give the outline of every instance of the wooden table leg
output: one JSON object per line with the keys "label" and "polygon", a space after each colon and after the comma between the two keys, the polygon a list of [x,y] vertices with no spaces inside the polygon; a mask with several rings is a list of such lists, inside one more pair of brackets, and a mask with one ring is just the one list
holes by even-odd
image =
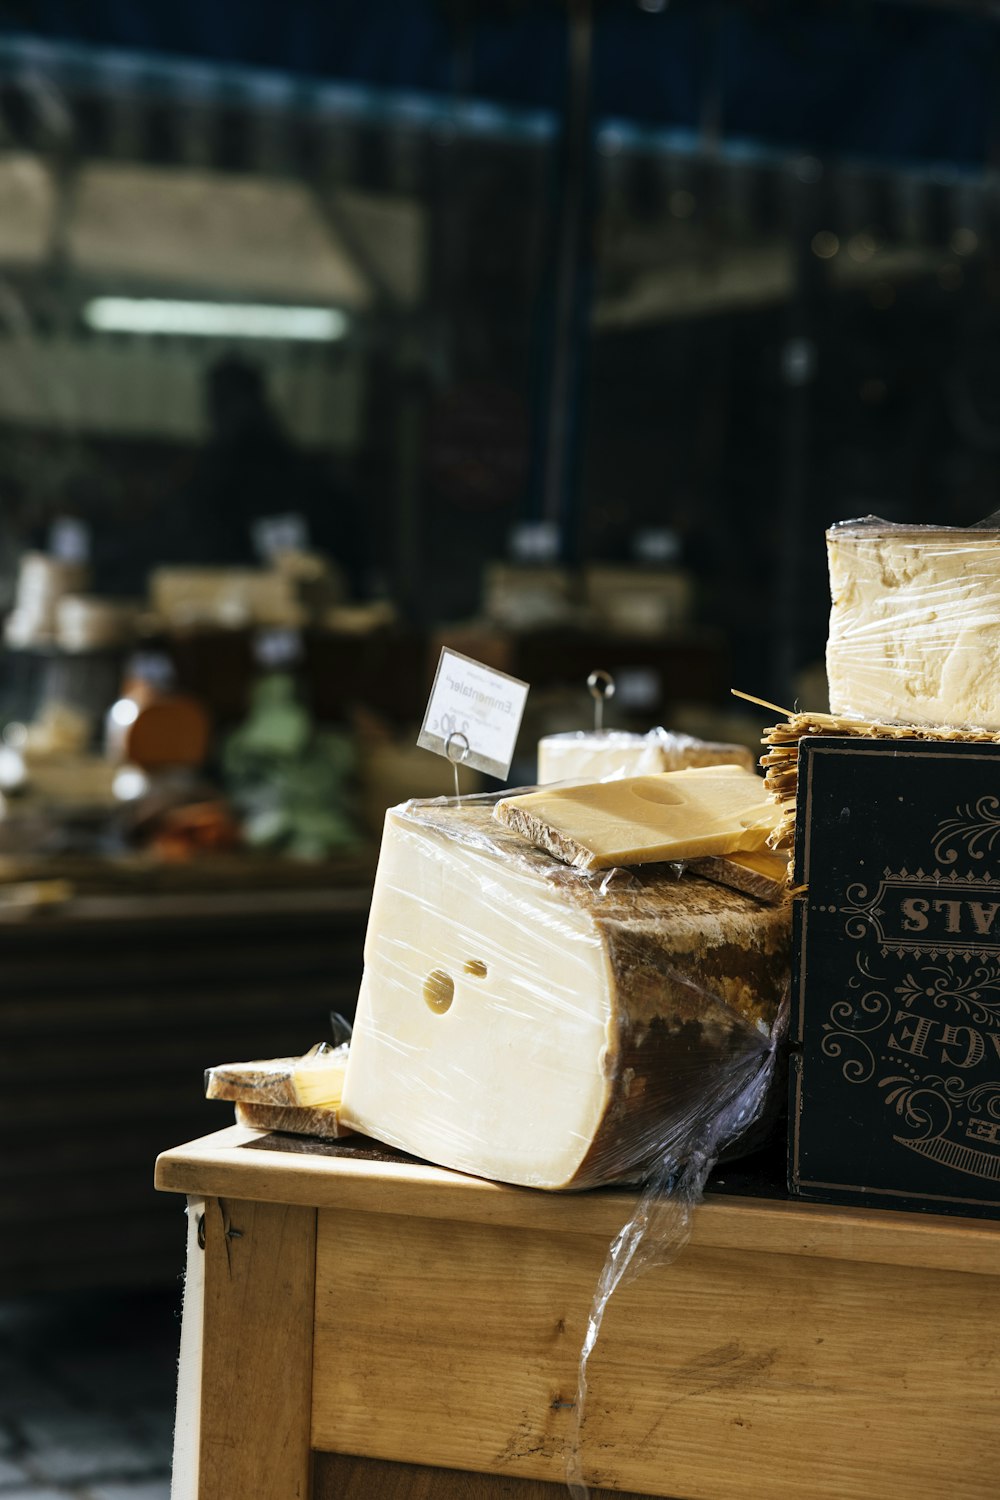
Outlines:
{"label": "wooden table leg", "polygon": [[201,1422],[197,1500],[245,1500],[252,1495],[273,1500],[310,1500],[312,1467],[310,1437],[316,1222],[315,1209],[215,1198],[206,1200],[204,1224],[204,1318],[201,1369]]}

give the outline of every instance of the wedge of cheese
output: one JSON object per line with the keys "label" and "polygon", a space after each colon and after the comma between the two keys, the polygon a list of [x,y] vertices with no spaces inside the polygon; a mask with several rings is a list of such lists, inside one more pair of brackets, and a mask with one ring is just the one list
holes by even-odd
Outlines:
{"label": "wedge of cheese", "polygon": [[591,878],[555,862],[492,819],[490,799],[461,803],[411,803],[388,812],[365,945],[365,966],[343,1096],[342,1119],[357,1130],[441,1165],[511,1183],[550,1189],[579,1188],[638,1177],[669,1150],[682,1154],[703,1125],[729,1106],[740,1082],[759,1067],[788,974],[789,906],[766,907],[742,894],[694,877],[677,878],[666,866]]}
{"label": "wedge of cheese", "polygon": [[285,1106],[255,1102],[248,1100],[237,1100],[235,1106],[237,1123],[254,1129],[294,1134],[324,1140],[339,1139],[354,1133],[341,1120],[339,1106],[323,1105],[308,1107]]}
{"label": "wedge of cheese", "polygon": [[860,721],[1000,728],[1000,530],[900,526],[872,519],[835,526],[826,533],[832,603],[827,650],[830,713]]}
{"label": "wedge of cheese", "polygon": [[723,884],[767,902],[784,901],[788,891],[788,862],[785,856],[766,849],[759,851],[693,859],[686,864],[691,873]]}
{"label": "wedge of cheese", "polygon": [[501,823],[558,859],[585,871],[763,849],[779,812],[758,776],[738,766],[714,766],[613,781],[554,787],[499,800],[494,814]]}
{"label": "wedge of cheese", "polygon": [[205,1097],[286,1107],[297,1107],[338,1105],[341,1099],[350,1044],[335,1047],[327,1043],[318,1043],[302,1056],[226,1064],[208,1069],[205,1075]]}
{"label": "wedge of cheese", "polygon": [[613,730],[555,734],[542,737],[538,742],[537,780],[539,785],[571,780],[590,781],[654,773],[715,764],[735,764],[753,770],[755,756],[742,745],[706,741],[684,734],[656,728],[643,735]]}

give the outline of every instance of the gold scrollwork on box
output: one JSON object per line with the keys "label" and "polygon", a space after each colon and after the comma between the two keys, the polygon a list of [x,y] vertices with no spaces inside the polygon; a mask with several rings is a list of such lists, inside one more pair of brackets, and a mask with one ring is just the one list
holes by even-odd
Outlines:
{"label": "gold scrollwork on box", "polygon": [[1000,799],[988,794],[971,803],[957,807],[953,816],[939,824],[933,843],[934,855],[939,864],[954,865],[960,856],[956,845],[963,844],[966,857],[978,860],[985,858],[987,853],[992,853],[996,841],[1000,836]]}
{"label": "gold scrollwork on box", "polygon": [[[876,1071],[876,1057],[870,1045],[863,1038],[879,1031],[891,1019],[894,1007],[888,996],[876,988],[868,988],[855,999],[837,1000],[830,1008],[828,1021],[823,1024],[822,1052],[833,1059],[844,1059],[841,1071],[845,1080],[856,1084],[870,1081]],[[863,980],[876,979],[868,970],[861,955],[856,955],[856,967],[860,976],[849,980],[851,987],[859,987]]]}
{"label": "gold scrollwork on box", "polygon": [[934,1008],[966,1015],[980,1026],[1000,1026],[1000,965],[983,965],[960,977],[949,969],[941,966],[930,966],[906,974],[894,992],[908,1008],[919,1002],[928,1001]]}
{"label": "gold scrollwork on box", "polygon": [[[879,1087],[886,1090],[885,1103],[894,1107],[908,1134],[893,1134],[896,1142],[945,1167],[988,1181],[1000,1182],[1000,1082],[992,1080],[969,1086],[960,1077],[929,1075],[916,1082],[899,1074],[879,1079]],[[964,1120],[956,1120],[955,1107],[961,1104],[967,1113]]]}

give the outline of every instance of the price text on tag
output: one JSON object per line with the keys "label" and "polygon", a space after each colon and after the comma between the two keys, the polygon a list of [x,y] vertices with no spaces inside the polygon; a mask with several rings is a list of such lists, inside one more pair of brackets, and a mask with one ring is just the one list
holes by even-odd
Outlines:
{"label": "price text on tag", "polygon": [[[527,683],[445,648],[441,654],[417,745],[447,757],[449,736],[456,735],[452,758],[499,779],[505,778],[509,770],[529,688]],[[463,754],[467,741],[469,754]]]}

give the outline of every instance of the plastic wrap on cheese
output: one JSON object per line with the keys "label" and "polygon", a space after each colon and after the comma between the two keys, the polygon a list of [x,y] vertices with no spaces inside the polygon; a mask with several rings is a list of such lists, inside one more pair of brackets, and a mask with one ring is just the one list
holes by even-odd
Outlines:
{"label": "plastic wrap on cheese", "polygon": [[613,730],[562,733],[546,736],[538,741],[538,785],[561,781],[610,779],[717,764],[735,764],[753,770],[755,756],[743,745],[708,741],[657,727],[644,734]]}
{"label": "plastic wrap on cheese", "polygon": [[835,525],[826,533],[832,603],[827,651],[827,669],[831,714],[857,720],[918,725],[948,725],[1000,729],[1000,529],[904,526],[870,518]]}
{"label": "plastic wrap on cheese", "polygon": [[444,1166],[515,1184],[556,1190],[638,1180],[668,1160],[683,1161],[710,1121],[716,1134],[735,1137],[747,1123],[746,1090],[765,1090],[773,1062],[773,1026],[788,979],[790,911],[662,865],[587,874],[560,863],[495,822],[490,796],[457,801],[410,802],[387,815],[366,940],[365,966],[342,1101],[342,1119],[358,1131]]}

